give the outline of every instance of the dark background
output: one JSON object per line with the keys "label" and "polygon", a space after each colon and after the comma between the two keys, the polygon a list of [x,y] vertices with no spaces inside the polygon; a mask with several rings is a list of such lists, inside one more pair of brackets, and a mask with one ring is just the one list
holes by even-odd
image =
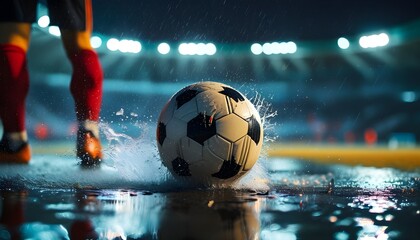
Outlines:
{"label": "dark background", "polygon": [[233,43],[267,41],[290,39],[295,41],[306,40],[332,39],[344,36],[351,36],[366,32],[393,27],[417,19],[420,15],[418,0],[389,0],[385,1],[371,0],[346,0],[322,0],[318,1],[302,0],[185,0],[147,0],[143,1],[133,0],[105,0],[101,1],[93,1],[94,17],[94,28],[99,32],[114,36],[128,38],[132,37],[148,41],[212,41],[220,43]]}

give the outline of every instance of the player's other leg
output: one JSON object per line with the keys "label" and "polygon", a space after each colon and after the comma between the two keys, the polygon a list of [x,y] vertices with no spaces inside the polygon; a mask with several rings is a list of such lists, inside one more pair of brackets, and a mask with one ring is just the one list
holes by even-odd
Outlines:
{"label": "player's other leg", "polygon": [[70,87],[71,92],[75,102],[75,109],[78,122],[77,144],[76,148],[77,156],[82,160],[82,164],[87,165],[92,165],[100,162],[102,158],[102,150],[99,138],[99,129],[98,124],[100,113],[102,98],[102,87],[103,75],[98,56],[90,46],[90,33],[67,30],[62,30],[62,37],[67,53],[73,67],[73,72]]}
{"label": "player's other leg", "polygon": [[29,87],[29,78],[26,60],[26,53],[29,46],[31,26],[30,23],[12,22],[5,22],[0,18],[0,117],[3,127],[3,135],[0,141],[0,162],[27,163],[30,161],[31,155],[25,124],[25,102]]}
{"label": "player's other leg", "polygon": [[75,102],[75,109],[79,127],[77,136],[76,153],[81,160],[83,165],[94,165],[100,162],[102,158],[102,149],[99,137],[99,129],[98,124],[102,100],[102,91],[103,73],[97,53],[93,49],[90,43],[90,39],[92,30],[92,16],[91,1],[87,0],[63,0],[61,1],[49,1],[49,6],[51,21],[60,27],[62,39],[67,55],[73,67],[73,72],[70,87],[71,92]]}
{"label": "player's other leg", "polygon": [[[87,165],[93,165],[99,163],[103,157],[102,153],[102,149],[99,136],[99,128],[98,124],[100,113],[102,98],[102,86],[103,76],[101,67],[98,56],[92,49],[86,48],[78,48],[74,49],[67,49],[68,56],[73,67],[73,72],[70,87],[71,92],[75,102],[75,109],[78,122],[78,128],[76,150],[77,156],[82,160],[82,164]],[[85,32],[72,32],[62,31],[63,41],[73,41],[82,38],[90,39]]]}

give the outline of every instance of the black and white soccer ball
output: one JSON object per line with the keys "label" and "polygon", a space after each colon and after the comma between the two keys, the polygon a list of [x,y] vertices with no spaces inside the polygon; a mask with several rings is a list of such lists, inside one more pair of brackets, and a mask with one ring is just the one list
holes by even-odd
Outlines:
{"label": "black and white soccer ball", "polygon": [[263,142],[263,129],[258,111],[250,101],[242,94],[230,86],[216,82],[200,82],[187,86],[173,95],[164,107],[159,116],[157,130],[157,145],[164,166],[168,168],[173,175],[189,179],[201,183],[223,183],[236,180],[248,172],[258,160]]}

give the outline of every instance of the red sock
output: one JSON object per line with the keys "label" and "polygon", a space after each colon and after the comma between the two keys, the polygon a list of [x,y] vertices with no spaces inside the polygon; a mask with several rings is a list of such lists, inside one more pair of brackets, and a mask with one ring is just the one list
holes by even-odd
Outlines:
{"label": "red sock", "polygon": [[25,130],[25,101],[29,88],[29,76],[26,63],[26,53],[24,50],[17,46],[9,44],[0,44],[0,118],[3,124],[4,132],[19,132]]}
{"label": "red sock", "polygon": [[76,116],[79,121],[87,120],[98,121],[99,117],[102,99],[102,90],[103,74],[98,55],[92,50],[82,50],[70,57],[73,68],[73,74],[70,86],[70,89],[74,99],[75,103]]}

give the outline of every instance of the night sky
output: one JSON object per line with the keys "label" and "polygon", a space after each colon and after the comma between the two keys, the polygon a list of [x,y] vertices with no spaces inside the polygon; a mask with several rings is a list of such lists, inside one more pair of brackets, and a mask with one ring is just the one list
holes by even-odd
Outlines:
{"label": "night sky", "polygon": [[94,2],[94,31],[118,38],[134,38],[139,40],[152,42],[161,41],[175,42],[184,41],[210,41],[218,43],[243,43],[247,42],[319,40],[337,38],[343,36],[349,37],[371,31],[378,31],[412,21],[420,18],[419,2],[412,0],[387,0],[383,1],[373,0],[342,1],[324,0],[285,0],[279,1],[271,0],[181,0],[99,0]]}

